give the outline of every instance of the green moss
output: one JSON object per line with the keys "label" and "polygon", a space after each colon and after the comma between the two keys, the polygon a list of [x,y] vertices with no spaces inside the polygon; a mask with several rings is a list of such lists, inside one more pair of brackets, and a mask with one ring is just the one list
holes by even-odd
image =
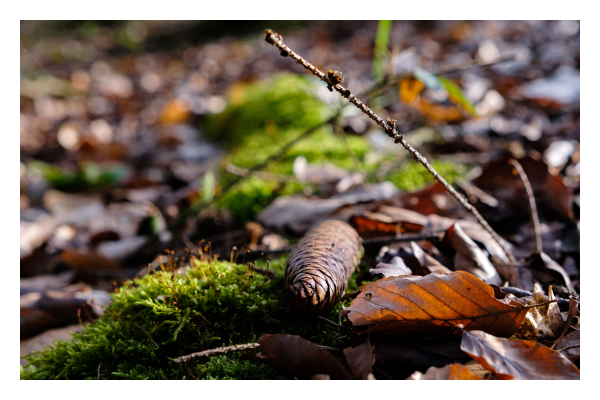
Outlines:
{"label": "green moss", "polygon": [[[270,279],[249,270],[246,266],[224,262],[195,262],[181,274],[160,271],[128,282],[115,294],[108,310],[98,321],[87,325],[81,333],[75,333],[71,341],[58,341],[41,352],[35,352],[25,357],[31,363],[21,372],[21,379],[96,379],[99,366],[102,379],[191,379],[183,365],[170,362],[172,358],[212,348],[256,341],[263,334],[270,333],[297,334],[318,344],[339,347],[340,343],[333,340],[340,334],[327,328],[319,319],[294,314],[288,310],[283,294],[283,278],[285,256],[270,263],[270,269],[276,271],[277,277]],[[257,379],[271,377],[273,371],[253,362],[238,359],[241,351],[188,364],[190,371],[197,377],[203,379]],[[340,303],[327,317],[335,321],[341,307]],[[356,273],[349,287],[354,288],[357,278]],[[158,348],[144,331],[160,346]],[[264,268],[266,263],[262,262],[258,266]]]}
{"label": "green moss", "polygon": [[127,171],[125,165],[115,165],[108,167],[104,167],[92,162],[87,162],[81,163],[76,170],[72,171],[39,161],[35,161],[28,164],[28,168],[40,173],[52,188],[67,192],[80,191],[101,189],[113,186],[126,175]]}
{"label": "green moss", "polygon": [[[225,172],[226,164],[232,164],[244,168],[251,168],[266,161],[288,143],[295,139],[308,129],[315,126],[333,116],[335,110],[317,99],[313,94],[316,85],[323,85],[308,77],[295,75],[281,74],[267,80],[247,85],[238,85],[230,90],[228,107],[220,114],[209,117],[205,126],[207,136],[223,143],[229,151],[220,166],[220,186],[225,186],[237,177]],[[305,156],[308,162],[319,164],[327,162],[352,171],[353,164],[342,139],[334,133],[329,125],[316,131],[308,138],[297,143],[282,157],[278,160],[270,162],[264,171],[285,175],[293,175],[293,161],[300,155]],[[216,203],[220,206],[228,208],[234,217],[243,222],[250,220],[277,196],[301,192],[306,185],[298,183],[288,183],[266,182],[257,178],[249,178],[237,186]],[[349,135],[348,141],[350,148],[361,162],[371,147],[364,138]]]}
{"label": "green moss", "polygon": [[[400,190],[411,191],[421,188],[434,180],[433,176],[418,162],[414,161],[411,161],[402,163],[399,169],[392,172],[384,178],[390,181],[396,185]],[[451,184],[454,180],[462,176],[466,173],[466,166],[450,162],[440,161],[432,161],[433,168]]]}

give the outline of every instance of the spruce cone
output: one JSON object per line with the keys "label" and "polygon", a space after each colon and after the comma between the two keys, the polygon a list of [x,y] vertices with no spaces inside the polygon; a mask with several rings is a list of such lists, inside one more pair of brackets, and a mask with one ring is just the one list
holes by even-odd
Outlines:
{"label": "spruce cone", "polygon": [[291,308],[303,314],[320,315],[330,311],[344,294],[350,277],[362,257],[363,251],[360,237],[354,229],[344,222],[335,220],[328,220],[312,228],[300,241],[289,257],[286,265],[285,284],[287,288],[286,295],[287,302]]}

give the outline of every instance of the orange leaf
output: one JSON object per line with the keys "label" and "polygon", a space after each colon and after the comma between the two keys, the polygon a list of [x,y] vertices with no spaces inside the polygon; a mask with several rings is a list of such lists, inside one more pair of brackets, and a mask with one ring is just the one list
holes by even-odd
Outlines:
{"label": "orange leaf", "polygon": [[515,307],[497,300],[494,296],[494,290],[478,278],[464,271],[457,271],[447,275],[440,275],[433,273],[423,277],[415,276],[391,277],[368,283],[360,288],[361,292],[344,312],[354,326],[371,325],[370,331],[390,334],[411,332],[438,333],[446,332],[455,326],[461,324],[465,330],[484,330],[499,336],[510,336],[517,330],[530,307]]}
{"label": "orange leaf", "polygon": [[413,77],[409,77],[411,78],[402,79],[399,83],[400,98],[405,104],[409,104],[414,102],[415,100],[421,93],[425,87],[423,83],[419,80]]}
{"label": "orange leaf", "polygon": [[552,379],[580,379],[580,373],[577,367],[562,354],[535,341],[523,340],[510,340],[496,337],[481,331],[464,331],[462,340],[461,349],[467,353],[474,359],[493,372],[499,379],[541,379],[545,380]]}
{"label": "orange leaf", "polygon": [[466,367],[460,364],[455,363],[447,365],[443,368],[431,367],[424,374],[418,371],[412,374],[408,379],[411,380],[480,380],[482,379],[476,376]]}
{"label": "orange leaf", "polygon": [[186,101],[182,100],[172,100],[167,103],[163,109],[159,118],[159,122],[162,124],[177,123],[185,123],[190,115],[190,111],[189,106]]}

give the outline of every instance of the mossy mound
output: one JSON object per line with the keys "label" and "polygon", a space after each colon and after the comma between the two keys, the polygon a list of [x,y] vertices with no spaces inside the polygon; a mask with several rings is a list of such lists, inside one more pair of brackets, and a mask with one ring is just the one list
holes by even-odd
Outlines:
{"label": "mossy mound", "polygon": [[[400,189],[406,191],[413,191],[421,188],[434,180],[433,176],[417,161],[409,161],[401,164],[399,168],[389,173],[385,179],[390,181]],[[446,161],[437,161],[435,160],[431,162],[433,168],[451,184],[457,179],[461,177],[466,173],[467,167],[463,164],[459,164]]]}
{"label": "mossy mound", "polygon": [[[277,278],[270,279],[243,265],[220,261],[193,261],[192,266],[172,272],[160,271],[129,281],[115,294],[108,310],[99,320],[86,326],[82,332],[74,334],[72,341],[58,341],[41,352],[35,352],[25,357],[30,363],[21,371],[21,379],[96,379],[100,368],[100,379],[192,379],[183,365],[172,362],[173,358],[199,351],[229,345],[254,342],[263,334],[272,333],[296,334],[319,344],[338,347],[340,343],[334,342],[340,334],[327,328],[324,323],[314,317],[305,317],[290,312],[285,303],[283,285],[285,256],[271,263],[269,269],[276,272]],[[275,376],[276,371],[251,361],[238,359],[242,352],[237,352],[201,360],[187,365],[191,373],[199,379],[261,379]],[[326,317],[336,321],[341,303]],[[351,280],[348,291],[357,289],[357,274]],[[262,262],[257,265],[266,268],[266,263]]]}

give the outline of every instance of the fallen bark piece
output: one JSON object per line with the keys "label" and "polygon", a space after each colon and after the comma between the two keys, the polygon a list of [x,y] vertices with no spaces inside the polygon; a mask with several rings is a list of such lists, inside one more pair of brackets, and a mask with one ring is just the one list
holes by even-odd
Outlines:
{"label": "fallen bark piece", "polygon": [[561,353],[536,342],[528,340],[510,340],[496,337],[481,331],[464,331],[462,340],[461,349],[467,353],[474,359],[493,372],[499,379],[508,379],[533,380],[542,379],[546,380],[553,379],[580,379],[579,369]]}
{"label": "fallen bark piece", "polygon": [[291,308],[303,314],[321,315],[331,310],[344,294],[350,277],[362,256],[363,250],[360,238],[354,229],[342,221],[329,220],[322,223],[310,230],[293,250],[287,262],[285,275],[286,297],[288,303]]}

